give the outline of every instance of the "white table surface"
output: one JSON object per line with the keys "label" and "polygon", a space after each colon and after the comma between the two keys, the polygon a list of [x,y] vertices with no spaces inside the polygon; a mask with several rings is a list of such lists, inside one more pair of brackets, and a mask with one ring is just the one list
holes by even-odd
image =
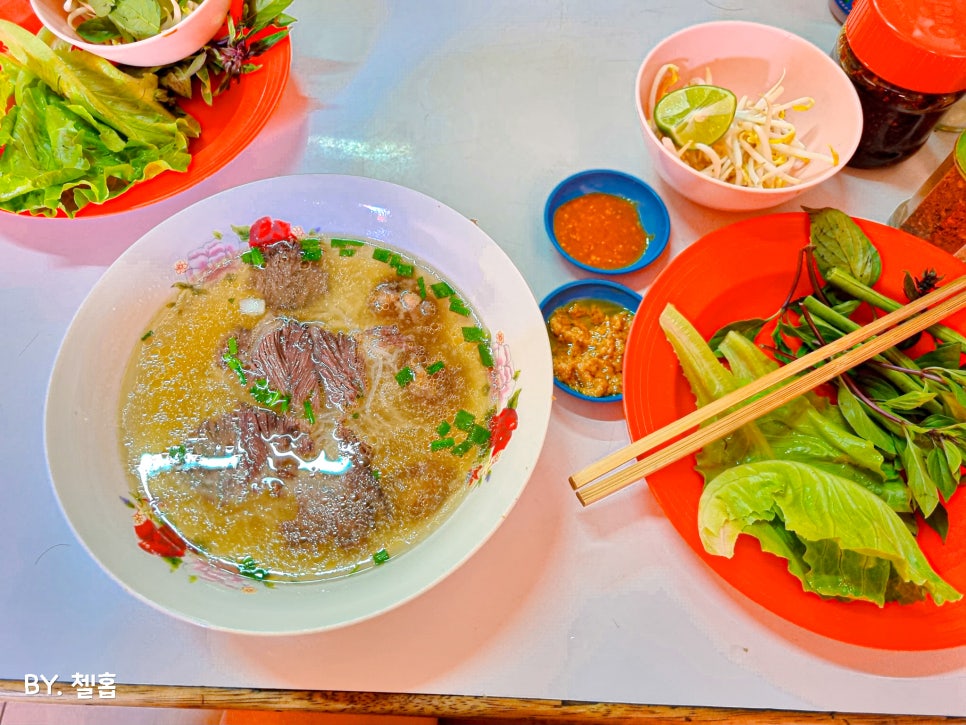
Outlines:
{"label": "white table surface", "polygon": [[[159,221],[205,196],[254,179],[303,172],[355,174],[391,181],[429,194],[474,220],[509,253],[540,299],[556,285],[586,275],[553,253],[541,224],[544,198],[558,180],[579,169],[606,167],[633,173],[655,186],[666,199],[673,220],[670,252],[649,269],[621,279],[643,293],[671,257],[703,234],[749,215],[718,213],[693,205],[663,186],[647,162],[632,98],[637,65],[654,42],[688,23],[714,19],[749,19],[782,26],[830,50],[839,28],[823,0],[698,0],[421,2],[295,0],[292,75],[277,112],[257,139],[230,165],[190,190],[153,206],[112,216],[74,220],[0,217],[0,315],[4,353],[0,359],[0,678],[110,671],[119,682],[502,696],[665,704],[950,715],[966,715],[966,648],[923,653],[872,650],[838,643],[788,624],[731,590],[685,546],[643,484],[582,510],[567,483],[567,475],[629,441],[619,407],[584,407],[557,397],[545,448],[525,494],[499,531],[469,562],[434,589],[388,614],[345,629],[309,636],[266,639],[212,632],[170,618],[128,595],[95,564],[72,534],[55,500],[43,455],[42,410],[47,381],[61,339],[84,296],[121,252]],[[952,134],[937,134],[916,157],[891,170],[847,171],[775,212],[830,205],[882,223],[946,153]]]}

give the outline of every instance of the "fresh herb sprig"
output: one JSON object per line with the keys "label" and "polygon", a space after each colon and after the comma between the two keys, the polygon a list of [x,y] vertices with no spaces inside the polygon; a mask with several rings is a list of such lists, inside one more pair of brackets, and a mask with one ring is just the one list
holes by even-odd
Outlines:
{"label": "fresh herb sprig", "polygon": [[178,97],[191,99],[193,95],[193,81],[197,79],[201,96],[208,105],[212,104],[214,97],[226,91],[244,75],[258,70],[262,67],[254,60],[288,36],[290,27],[296,20],[284,12],[293,0],[245,0],[240,17],[228,16],[226,34],[210,42],[195,54],[173,64],[152,68],[158,78],[161,101],[173,106]]}
{"label": "fresh herb sprig", "polygon": [[[909,508],[903,514],[911,529],[916,523],[906,513],[916,510],[944,539],[949,529],[945,503],[965,480],[961,471],[966,454],[966,373],[961,361],[966,349],[966,337],[946,325],[935,325],[926,331],[933,339],[932,349],[913,358],[897,346],[835,380],[839,409],[853,431],[874,444],[889,463],[882,491],[901,490]],[[802,250],[787,300],[768,318],[735,321],[715,332],[708,345],[717,352],[730,330],[754,341],[770,322],[771,351],[778,360],[785,361],[807,354],[860,327],[850,316],[861,306],[874,309],[874,314],[892,312],[904,303],[873,289],[883,271],[879,252],[853,220],[838,209],[806,209],[810,217],[810,243]],[[919,278],[906,271],[903,286],[908,301],[928,292],[941,280],[933,269],[925,269]],[[811,295],[794,297],[802,274],[807,274],[812,284]]]}

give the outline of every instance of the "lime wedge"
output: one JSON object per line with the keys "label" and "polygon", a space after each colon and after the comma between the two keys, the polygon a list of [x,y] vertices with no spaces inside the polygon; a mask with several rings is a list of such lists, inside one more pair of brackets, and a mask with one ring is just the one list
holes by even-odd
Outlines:
{"label": "lime wedge", "polygon": [[679,148],[689,142],[711,145],[725,134],[734,119],[737,102],[735,95],[730,90],[712,85],[690,85],[671,92],[663,96],[657,103],[654,110],[654,121],[659,130],[671,138]]}

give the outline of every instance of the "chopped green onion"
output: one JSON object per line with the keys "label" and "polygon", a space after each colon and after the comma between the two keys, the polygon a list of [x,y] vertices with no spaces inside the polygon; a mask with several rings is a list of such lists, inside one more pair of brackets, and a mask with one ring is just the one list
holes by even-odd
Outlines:
{"label": "chopped green onion", "polygon": [[449,422],[444,420],[437,426],[436,431],[437,435],[441,437],[445,436],[451,429],[452,427]]}
{"label": "chopped green onion", "polygon": [[239,359],[235,356],[229,353],[223,356],[223,360],[228,368],[234,371],[242,385],[247,385],[247,376]]}
{"label": "chopped green onion", "polygon": [[455,427],[465,432],[469,432],[475,423],[475,417],[466,410],[460,409],[455,415],[453,423]]}
{"label": "chopped green onion", "polygon": [[140,340],[143,341],[147,340],[149,338],[153,335],[153,330],[148,330],[141,336]]}
{"label": "chopped green onion", "polygon": [[479,446],[483,447],[487,445],[491,436],[489,429],[476,423],[469,432],[467,440]]}
{"label": "chopped green onion", "polygon": [[263,266],[265,262],[264,256],[259,248],[255,247],[245,252],[241,256],[241,260],[245,263],[256,267]]}
{"label": "chopped green onion", "polygon": [[476,325],[471,327],[463,327],[462,330],[464,342],[479,342],[487,340],[485,331]]}
{"label": "chopped green onion", "polygon": [[415,268],[413,264],[407,263],[397,262],[394,266],[398,275],[404,277],[410,277],[414,274]]}
{"label": "chopped green onion", "polygon": [[238,345],[236,337],[233,336],[228,339],[228,348],[229,354],[233,356],[237,356],[238,352]]}
{"label": "chopped green onion", "polygon": [[240,575],[260,581],[265,579],[269,576],[269,572],[265,568],[259,567],[251,556],[247,556],[238,563],[238,570]]}
{"label": "chopped green onion", "polygon": [[314,237],[306,237],[300,241],[302,260],[311,261],[319,261],[322,257],[322,252],[319,239]]}
{"label": "chopped green onion", "polygon": [[374,480],[378,481],[381,477],[382,476],[381,472],[377,469],[372,469],[371,472],[371,476],[372,474]]}
{"label": "chopped green onion", "polygon": [[365,244],[361,241],[352,239],[340,238],[331,238],[330,243],[333,248],[342,249],[349,247],[360,247]]}
{"label": "chopped green onion", "polygon": [[415,379],[415,373],[411,368],[407,366],[398,371],[395,376],[397,383],[403,388]]}
{"label": "chopped green onion", "polygon": [[304,415],[306,419],[309,423],[313,425],[316,423],[316,419],[314,413],[311,402],[310,400],[305,400],[303,405]]}
{"label": "chopped green onion", "polygon": [[348,248],[340,248],[339,251],[339,257],[351,257],[355,255],[356,250]]}
{"label": "chopped green onion", "polygon": [[427,295],[427,291],[425,282],[423,277],[421,276],[417,278],[417,285],[419,294],[422,299],[426,299]]}
{"label": "chopped green onion", "polygon": [[433,363],[426,367],[426,371],[430,376],[444,369],[445,365],[443,361],[440,360]]}
{"label": "chopped green onion", "polygon": [[187,453],[186,447],[182,444],[182,445],[170,447],[168,452],[170,457],[175,459],[179,462],[184,463]]}
{"label": "chopped green onion", "polygon": [[485,343],[481,342],[478,346],[479,354],[482,365],[487,368],[492,368],[494,365],[494,360],[489,346]]}
{"label": "chopped green onion", "polygon": [[464,316],[468,316],[471,314],[471,310],[466,306],[464,302],[455,296],[451,296],[449,309],[455,313]]}
{"label": "chopped green onion", "polygon": [[282,413],[287,412],[291,399],[290,395],[284,395],[278,391],[271,388],[268,384],[267,379],[263,378],[256,381],[255,385],[251,387],[249,391],[257,402],[261,403],[270,407],[278,407]]}
{"label": "chopped green onion", "polygon": [[389,250],[384,248],[374,248],[372,257],[377,261],[385,262],[389,263],[394,253]]}
{"label": "chopped green onion", "polygon": [[383,548],[378,551],[372,556],[374,563],[378,565],[386,562],[390,559],[390,555],[388,554],[387,550]]}
{"label": "chopped green onion", "polygon": [[451,437],[436,439],[430,443],[430,450],[434,452],[448,448],[452,448],[455,444],[455,440]]}
{"label": "chopped green onion", "polygon": [[454,455],[461,456],[468,452],[472,448],[472,444],[469,440],[465,440],[459,444],[454,446],[451,451]]}
{"label": "chopped green onion", "polygon": [[431,285],[431,290],[437,298],[443,298],[451,296],[456,293],[450,286],[450,285],[443,281]]}

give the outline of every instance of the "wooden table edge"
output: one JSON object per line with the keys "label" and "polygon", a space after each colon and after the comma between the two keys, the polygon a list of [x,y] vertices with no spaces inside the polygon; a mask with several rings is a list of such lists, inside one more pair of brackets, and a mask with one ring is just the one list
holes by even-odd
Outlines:
{"label": "wooden table edge", "polygon": [[306,711],[339,714],[422,717],[465,723],[470,722],[525,720],[529,722],[579,723],[605,719],[616,722],[713,723],[724,725],[874,725],[908,725],[933,722],[966,724],[966,717],[823,712],[764,709],[706,707],[478,696],[313,690],[265,689],[189,686],[116,684],[114,698],[85,700],[41,694],[26,694],[23,680],[0,680],[0,700],[30,702],[36,704],[78,704],[157,708],[281,711]]}

